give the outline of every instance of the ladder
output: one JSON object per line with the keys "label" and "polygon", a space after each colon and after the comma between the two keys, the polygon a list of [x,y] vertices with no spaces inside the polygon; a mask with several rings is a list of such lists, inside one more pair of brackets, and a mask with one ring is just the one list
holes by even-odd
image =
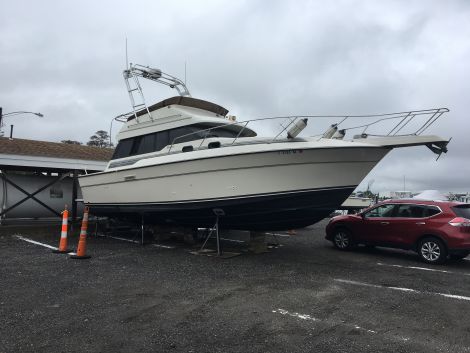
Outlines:
{"label": "ladder", "polygon": [[146,104],[144,95],[138,78],[141,77],[166,85],[177,90],[180,96],[191,96],[185,84],[179,79],[173,76],[164,73],[160,70],[137,64],[130,63],[129,68],[123,71],[123,74],[133,111],[136,121],[139,122],[137,111],[145,109],[151,121],[153,121],[153,118]]}
{"label": "ladder", "polygon": [[140,122],[136,113],[143,108],[145,108],[150,119],[153,121],[153,119],[147,106],[145,102],[145,98],[138,78],[134,73],[132,69],[132,63],[128,70],[124,70],[123,74],[131,103],[132,107],[132,110],[137,122]]}

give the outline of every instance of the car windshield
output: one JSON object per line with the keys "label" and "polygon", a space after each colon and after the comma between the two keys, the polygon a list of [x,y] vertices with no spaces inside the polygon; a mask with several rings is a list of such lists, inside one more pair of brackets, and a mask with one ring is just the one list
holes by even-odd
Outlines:
{"label": "car windshield", "polygon": [[461,204],[463,205],[459,205],[452,207],[452,208],[454,212],[457,216],[462,217],[469,219],[470,219],[470,204]]}

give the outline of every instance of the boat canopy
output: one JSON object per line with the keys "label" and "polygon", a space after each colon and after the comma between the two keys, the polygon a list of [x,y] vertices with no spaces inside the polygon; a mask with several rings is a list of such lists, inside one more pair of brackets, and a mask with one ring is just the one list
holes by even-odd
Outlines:
{"label": "boat canopy", "polygon": [[[149,112],[168,106],[173,105],[179,105],[191,107],[200,109],[212,112],[219,115],[224,116],[228,113],[228,110],[223,107],[211,102],[203,100],[190,97],[176,96],[164,100],[148,107]],[[137,117],[148,113],[146,109],[143,109],[135,113]],[[126,120],[129,121],[136,117],[133,115]]]}

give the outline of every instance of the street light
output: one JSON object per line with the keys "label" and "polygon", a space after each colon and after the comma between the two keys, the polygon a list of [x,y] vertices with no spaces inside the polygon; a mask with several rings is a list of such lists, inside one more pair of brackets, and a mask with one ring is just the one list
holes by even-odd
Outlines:
{"label": "street light", "polygon": [[2,112],[2,107],[0,107],[0,131],[3,126],[3,119],[4,117],[13,116],[24,114],[31,114],[35,115],[39,117],[43,117],[44,115],[41,113],[37,112],[23,111],[19,111],[11,112],[4,114]]}

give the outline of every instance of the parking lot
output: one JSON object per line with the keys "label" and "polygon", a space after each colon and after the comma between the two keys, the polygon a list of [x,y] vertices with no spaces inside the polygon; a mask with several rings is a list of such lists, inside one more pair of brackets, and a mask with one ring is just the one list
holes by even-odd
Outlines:
{"label": "parking lot", "polygon": [[[324,239],[325,220],[294,235],[282,234],[276,236],[282,245],[262,254],[244,253],[240,256],[224,259],[190,254],[191,246],[170,239],[160,246],[149,244],[144,246],[112,238],[90,237],[88,245],[89,260],[72,260],[66,255],[54,254],[46,247],[28,242],[18,236],[57,247],[60,233],[33,227],[3,227],[0,239],[0,352],[288,352],[469,352],[470,346],[470,262],[466,259],[441,266],[429,266],[420,262],[414,253],[380,248],[369,250],[364,248],[351,252],[340,252]],[[69,245],[76,246],[76,237],[69,237]]]}

